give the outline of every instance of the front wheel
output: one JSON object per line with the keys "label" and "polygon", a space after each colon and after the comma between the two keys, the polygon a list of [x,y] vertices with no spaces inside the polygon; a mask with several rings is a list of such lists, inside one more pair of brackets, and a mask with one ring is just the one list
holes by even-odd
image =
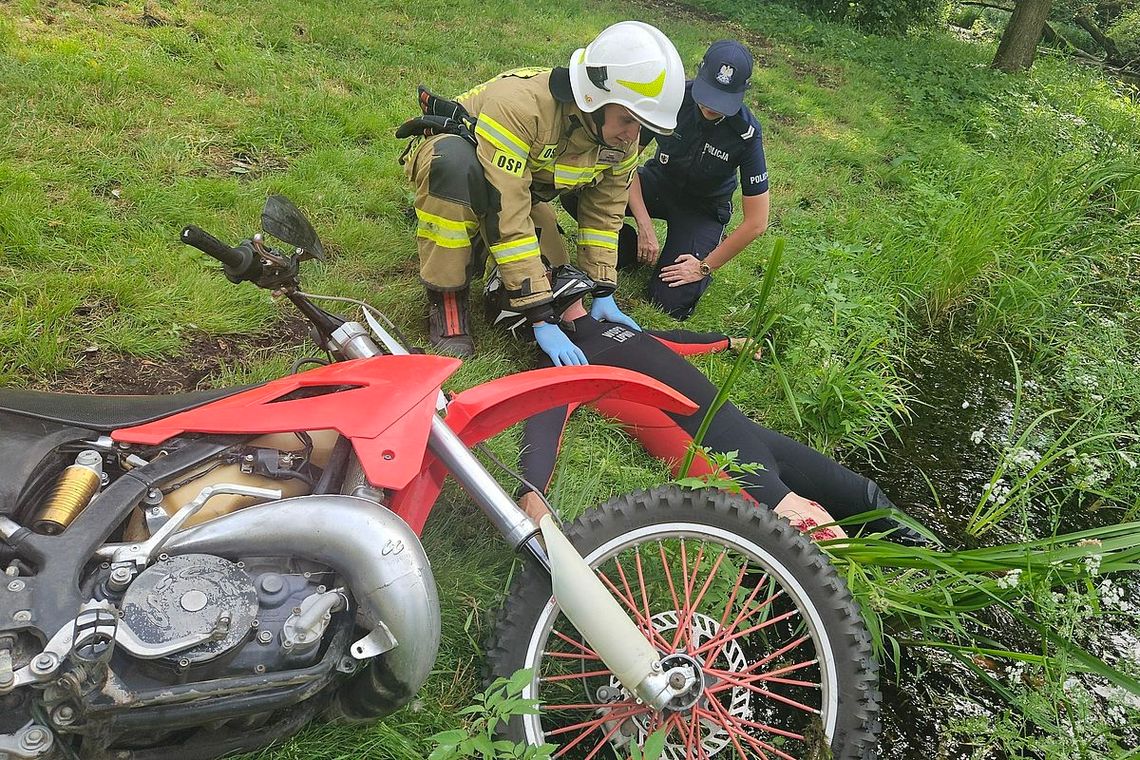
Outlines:
{"label": "front wheel", "polygon": [[507,676],[525,667],[535,674],[522,696],[540,702],[538,714],[513,717],[506,727],[507,738],[535,745],[547,742],[558,746],[555,758],[626,758],[654,732],[666,732],[664,760],[779,758],[794,760],[831,756],[837,760],[865,760],[877,756],[878,711],[877,668],[864,622],[844,583],[817,548],[769,510],[724,492],[661,487],[615,498],[566,526],[567,536],[661,654],[666,669],[682,666],[694,676],[689,690],[659,713],[640,703],[627,692],[557,608],[546,572],[532,563],[518,576],[503,606],[487,652],[491,678]]}

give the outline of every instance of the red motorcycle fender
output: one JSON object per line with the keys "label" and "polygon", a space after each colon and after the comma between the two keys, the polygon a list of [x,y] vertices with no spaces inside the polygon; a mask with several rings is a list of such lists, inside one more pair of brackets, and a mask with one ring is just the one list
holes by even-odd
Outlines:
{"label": "red motorcycle fender", "polygon": [[[676,390],[643,374],[615,367],[588,365],[576,367],[545,368],[503,377],[459,393],[448,405],[446,422],[467,446],[474,445],[541,411],[571,404],[596,403],[607,398],[679,414],[693,414],[699,407]],[[419,534],[442,487],[446,469],[429,453],[418,476],[405,488],[394,494],[391,507]]]}

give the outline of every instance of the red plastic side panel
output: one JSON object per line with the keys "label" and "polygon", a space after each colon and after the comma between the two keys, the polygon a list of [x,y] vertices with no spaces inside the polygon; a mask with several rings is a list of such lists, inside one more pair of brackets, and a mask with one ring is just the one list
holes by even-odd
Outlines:
{"label": "red plastic side panel", "polygon": [[[671,418],[660,410],[636,403],[615,399],[604,399],[593,404],[601,414],[618,422],[632,436],[637,439],[651,455],[666,462],[676,477],[693,438]],[[705,457],[697,454],[689,470],[689,476],[700,476],[713,473],[713,467]],[[749,500],[755,501],[745,490],[740,494]]]}
{"label": "red plastic side panel", "polygon": [[[225,434],[255,434],[332,429],[351,439],[369,480],[375,487],[399,489],[408,484],[421,470],[437,394],[443,382],[461,365],[458,359],[426,355],[377,357],[337,363],[277,380],[189,411],[135,427],[113,431],[115,441],[153,445],[186,433]],[[324,386],[354,386],[346,390],[307,398],[277,401],[295,391]]]}
{"label": "red plastic side panel", "polygon": [[[681,414],[692,414],[698,407],[683,395],[666,385],[645,375],[620,368],[590,365],[578,367],[545,368],[504,377],[461,392],[450,402],[445,420],[459,437],[469,446],[484,440],[537,413],[555,407],[580,403],[596,403],[603,399],[624,401],[635,407],[649,406]],[[393,497],[392,509],[419,534],[441,489],[446,471],[429,452],[419,476]]]}

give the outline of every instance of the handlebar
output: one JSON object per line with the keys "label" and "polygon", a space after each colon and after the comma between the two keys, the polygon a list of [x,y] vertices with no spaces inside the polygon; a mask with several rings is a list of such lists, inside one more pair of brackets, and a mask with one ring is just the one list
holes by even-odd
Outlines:
{"label": "handlebar", "polygon": [[244,257],[239,250],[229,247],[213,236],[196,226],[188,225],[182,230],[181,237],[182,242],[195,248],[211,256],[230,268],[236,268],[242,265]]}
{"label": "handlebar", "polygon": [[195,225],[188,225],[182,231],[181,236],[182,242],[203,252],[221,262],[227,279],[236,284],[248,280],[264,287],[266,283],[259,282],[263,272],[261,261],[247,240],[237,247],[230,247]]}

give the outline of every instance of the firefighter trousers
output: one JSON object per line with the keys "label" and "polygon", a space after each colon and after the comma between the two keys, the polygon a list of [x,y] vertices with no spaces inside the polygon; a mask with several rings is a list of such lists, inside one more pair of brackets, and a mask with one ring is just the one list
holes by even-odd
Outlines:
{"label": "firefighter trousers", "polygon": [[[473,146],[466,140],[456,135],[445,134],[426,138],[406,163],[406,173],[415,190],[414,206],[417,218],[417,246],[420,263],[420,280],[431,290],[446,292],[467,289],[473,276],[482,276],[487,254],[486,240],[497,241],[500,204],[496,189],[487,182]],[[532,206],[531,216],[539,242],[540,252],[552,266],[570,262],[550,203],[538,202]]]}

